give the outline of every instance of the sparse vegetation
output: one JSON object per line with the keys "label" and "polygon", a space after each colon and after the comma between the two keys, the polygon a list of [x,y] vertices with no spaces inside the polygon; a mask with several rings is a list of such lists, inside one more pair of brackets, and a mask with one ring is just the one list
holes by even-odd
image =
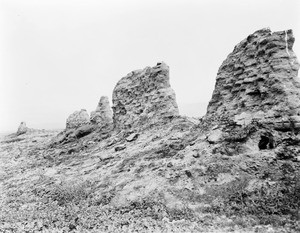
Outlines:
{"label": "sparse vegetation", "polygon": [[[161,158],[157,164],[157,152],[161,148],[169,148],[170,142],[163,144],[157,144],[157,150],[144,150],[143,154],[136,153],[124,158],[118,162],[118,158],[106,160],[100,160],[95,170],[116,163],[111,170],[114,180],[100,177],[88,180],[88,176],[75,176],[81,179],[59,175],[60,181],[49,176],[45,175],[44,166],[52,165],[55,171],[60,163],[48,163],[48,156],[44,157],[33,147],[28,151],[24,149],[18,159],[25,155],[29,162],[24,164],[24,171],[38,169],[39,178],[33,182],[20,179],[12,180],[7,186],[0,203],[0,229],[5,232],[35,232],[39,231],[50,232],[147,232],[151,231],[166,232],[221,232],[228,231],[251,232],[262,232],[275,227],[278,232],[299,232],[299,199],[300,187],[298,165],[294,161],[282,160],[275,162],[271,159],[258,162],[246,156],[247,170],[229,182],[219,183],[220,174],[227,174],[231,177],[241,171],[233,155],[225,160],[220,159],[220,153],[212,154],[208,147],[205,153],[196,158],[191,155],[191,167],[181,164],[182,158]],[[172,181],[176,176],[176,182],[170,182],[169,192],[184,205],[180,207],[171,207],[167,205],[162,191],[160,199],[152,195],[120,205],[112,204],[120,191],[125,189],[127,183],[123,182],[118,186],[113,186],[112,182],[122,174],[132,175],[138,180],[144,178],[150,168],[151,172],[156,172],[160,179],[165,179],[169,171],[175,171],[169,176],[168,181]],[[81,151],[71,155],[66,160],[66,155],[51,148],[48,154],[57,160],[63,159],[61,163],[66,164],[76,160],[76,166],[87,160],[89,155],[82,156]],[[200,193],[195,189],[187,189],[183,182],[197,182],[202,176],[207,184],[203,183],[192,187],[206,187],[204,195]],[[135,192],[142,192],[145,186],[141,184]],[[259,180],[258,184],[250,185],[252,179]],[[6,149],[12,149],[13,145],[6,144]],[[191,208],[190,203],[200,206],[196,208]],[[156,164],[156,169],[152,170],[151,164]],[[182,156],[183,150],[179,150],[178,155]],[[194,139],[194,134],[188,136]],[[168,166],[172,160],[172,166]],[[90,149],[86,147],[83,151]]]}
{"label": "sparse vegetation", "polygon": [[290,163],[283,163],[278,172],[280,178],[276,181],[261,179],[259,185],[251,190],[249,187],[249,183],[250,179],[247,177],[233,181],[228,184],[220,190],[212,190],[215,195],[212,199],[211,205],[205,210],[209,212],[220,214],[224,214],[229,217],[232,216],[253,216],[257,223],[265,225],[270,224],[274,226],[287,226],[296,231],[300,231],[299,219],[300,221],[300,176],[299,172],[293,170],[289,164]]}

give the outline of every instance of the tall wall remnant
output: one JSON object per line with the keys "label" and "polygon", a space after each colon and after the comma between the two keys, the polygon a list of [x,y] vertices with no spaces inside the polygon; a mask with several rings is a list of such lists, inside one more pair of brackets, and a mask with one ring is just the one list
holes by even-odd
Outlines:
{"label": "tall wall remnant", "polygon": [[299,78],[297,78],[299,66],[296,56],[292,49],[295,40],[293,35],[292,30],[282,31],[272,33],[269,29],[263,29],[255,32],[239,43],[229,55],[218,70],[215,87],[211,100],[208,105],[206,117],[216,117],[225,115],[239,123],[248,123],[255,118],[268,123],[279,129],[287,129],[292,126],[300,128],[300,85]]}
{"label": "tall wall remnant", "polygon": [[90,118],[90,122],[93,124],[103,125],[104,124],[111,123],[113,122],[112,118],[113,114],[110,106],[108,97],[106,96],[102,96],[97,106],[95,111],[91,112]]}
{"label": "tall wall remnant", "polygon": [[164,63],[162,62],[153,67],[147,67],[142,70],[137,70],[130,73],[119,81],[113,91],[113,118],[115,126],[120,129],[135,127],[135,125],[144,124],[148,121],[160,119],[164,117],[171,117],[179,114],[178,107],[176,101],[175,94],[169,83],[169,67]]}

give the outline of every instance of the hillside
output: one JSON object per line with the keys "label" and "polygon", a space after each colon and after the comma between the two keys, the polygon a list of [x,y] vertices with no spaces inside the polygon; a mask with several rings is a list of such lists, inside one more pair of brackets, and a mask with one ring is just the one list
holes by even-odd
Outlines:
{"label": "hillside", "polygon": [[120,80],[113,91],[112,109],[106,96],[101,98],[96,110],[89,115],[85,110],[76,111],[67,119],[66,128],[60,132],[28,129],[24,124],[19,131],[3,138],[0,145],[0,230],[4,232],[209,232],[298,232],[300,228],[300,136],[300,84],[297,76],[299,64],[292,48],[295,40],[291,31],[272,32],[266,28],[253,33],[237,45],[225,60],[218,71],[215,88],[205,116],[201,118],[180,117],[174,92],[169,83],[169,67],[161,61],[155,66],[133,71]]}

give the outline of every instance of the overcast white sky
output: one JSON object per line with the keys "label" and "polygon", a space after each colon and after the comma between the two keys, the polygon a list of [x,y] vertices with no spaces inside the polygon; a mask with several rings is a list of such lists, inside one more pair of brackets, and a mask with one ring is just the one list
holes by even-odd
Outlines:
{"label": "overcast white sky", "polygon": [[217,71],[222,62],[233,49],[236,44],[258,29],[269,27],[274,31],[293,29],[296,40],[293,51],[300,57],[300,0],[155,0],[108,0],[0,0],[0,131],[16,130],[21,121],[26,121],[27,126],[34,128],[64,128],[67,116],[76,110],[84,108],[89,112],[95,109],[101,95],[107,95],[111,99],[113,89],[118,80],[133,70],[155,65],[159,61],[165,61],[170,67],[170,76],[171,84],[176,93],[181,113],[196,116],[203,115],[213,90]]}

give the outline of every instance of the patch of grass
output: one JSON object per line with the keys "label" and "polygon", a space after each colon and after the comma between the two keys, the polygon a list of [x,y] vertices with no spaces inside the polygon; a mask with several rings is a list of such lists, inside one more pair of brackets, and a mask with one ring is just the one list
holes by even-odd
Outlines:
{"label": "patch of grass", "polygon": [[86,181],[73,181],[69,182],[63,181],[59,184],[56,184],[50,185],[46,187],[41,188],[37,188],[33,190],[34,194],[41,198],[42,198],[47,202],[56,202],[60,206],[66,206],[66,205],[71,203],[75,204],[79,204],[81,201],[85,201],[88,200],[92,193],[94,192],[95,188],[92,182],[88,180]]}
{"label": "patch of grass", "polygon": [[228,216],[255,216],[259,224],[271,224],[277,226],[282,226],[288,223],[300,230],[299,226],[300,214],[300,173],[294,170],[286,163],[281,166],[278,172],[280,174],[278,180],[270,182],[267,180],[260,180],[262,181],[261,185],[252,190],[248,188],[249,180],[247,177],[232,182],[221,188],[216,188],[216,190],[211,189],[210,205],[205,211],[218,214],[224,214]]}

